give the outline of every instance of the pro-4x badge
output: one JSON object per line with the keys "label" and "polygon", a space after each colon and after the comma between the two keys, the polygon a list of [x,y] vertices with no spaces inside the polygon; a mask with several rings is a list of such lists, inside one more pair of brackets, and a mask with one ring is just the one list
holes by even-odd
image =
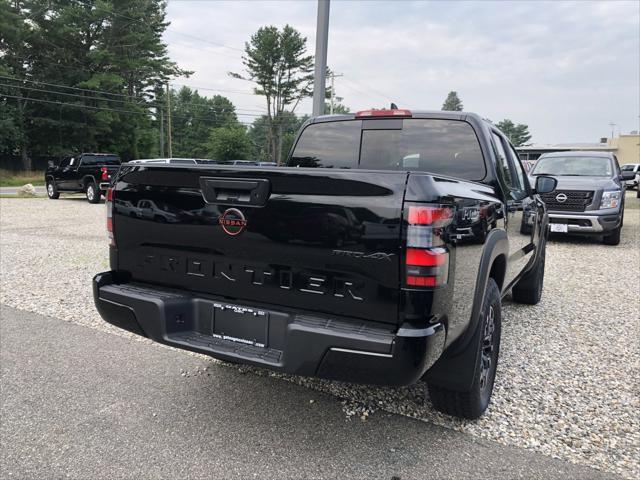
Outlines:
{"label": "pro-4x badge", "polygon": [[242,212],[235,208],[229,208],[221,215],[219,219],[219,223],[226,234],[233,236],[239,235],[245,229],[247,222]]}

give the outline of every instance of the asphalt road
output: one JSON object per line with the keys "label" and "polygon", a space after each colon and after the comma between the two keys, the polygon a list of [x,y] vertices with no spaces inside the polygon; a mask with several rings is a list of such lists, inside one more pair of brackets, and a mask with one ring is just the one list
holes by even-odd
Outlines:
{"label": "asphalt road", "polygon": [[[0,187],[0,195],[16,195],[18,190],[21,187]],[[39,194],[46,194],[46,190],[44,186],[35,186],[36,193]]]}
{"label": "asphalt road", "polygon": [[503,478],[596,479],[617,477],[518,448],[506,446],[416,420],[381,412],[374,413],[366,422],[356,419],[347,420],[339,402],[333,397],[270,377],[245,374],[233,367],[214,364],[196,356],[3,306],[0,311],[0,379],[1,383],[0,478],[300,478],[438,478]]}

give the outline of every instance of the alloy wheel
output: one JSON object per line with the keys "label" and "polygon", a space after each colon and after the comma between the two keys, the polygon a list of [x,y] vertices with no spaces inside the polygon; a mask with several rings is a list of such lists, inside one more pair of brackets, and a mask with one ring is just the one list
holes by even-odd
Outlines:
{"label": "alloy wheel", "polygon": [[480,378],[480,387],[483,391],[490,382],[490,376],[493,363],[494,340],[495,324],[495,314],[494,307],[491,305],[488,310],[484,325],[482,342]]}

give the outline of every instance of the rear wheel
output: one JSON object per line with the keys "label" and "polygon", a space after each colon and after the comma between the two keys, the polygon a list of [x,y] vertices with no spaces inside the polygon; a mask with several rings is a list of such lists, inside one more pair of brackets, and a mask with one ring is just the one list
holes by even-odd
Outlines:
{"label": "rear wheel", "polygon": [[477,329],[467,348],[472,350],[472,358],[475,360],[465,367],[473,370],[473,381],[470,389],[466,391],[458,391],[445,388],[433,383],[428,383],[429,396],[435,409],[449,415],[470,419],[475,419],[482,415],[489,405],[494,383],[499,353],[501,326],[501,300],[499,288],[493,278],[489,278],[486,289]]}
{"label": "rear wheel", "polygon": [[60,194],[53,180],[49,180],[46,182],[46,186],[47,194],[49,199],[58,199],[60,195]]}
{"label": "rear wheel", "polygon": [[87,184],[85,193],[87,200],[90,203],[95,204],[100,202],[101,194],[100,190],[96,186],[95,182],[91,181]]}
{"label": "rear wheel", "polygon": [[546,251],[546,239],[542,238],[540,246],[540,251],[531,270],[524,275],[512,289],[512,295],[515,302],[534,305],[538,303],[541,299],[543,289]]}

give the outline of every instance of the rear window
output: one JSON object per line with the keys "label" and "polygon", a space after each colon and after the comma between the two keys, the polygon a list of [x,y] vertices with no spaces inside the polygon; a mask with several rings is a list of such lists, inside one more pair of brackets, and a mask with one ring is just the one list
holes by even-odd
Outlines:
{"label": "rear window", "polygon": [[383,170],[403,170],[422,171],[473,180],[482,180],[486,173],[484,161],[478,140],[472,127],[466,122],[454,120],[432,119],[395,119],[391,120],[357,120],[311,124],[303,132],[295,148],[288,166],[331,168],[357,168]]}
{"label": "rear window", "polygon": [[83,155],[82,158],[82,165],[120,165],[120,160],[118,156],[98,155]]}

